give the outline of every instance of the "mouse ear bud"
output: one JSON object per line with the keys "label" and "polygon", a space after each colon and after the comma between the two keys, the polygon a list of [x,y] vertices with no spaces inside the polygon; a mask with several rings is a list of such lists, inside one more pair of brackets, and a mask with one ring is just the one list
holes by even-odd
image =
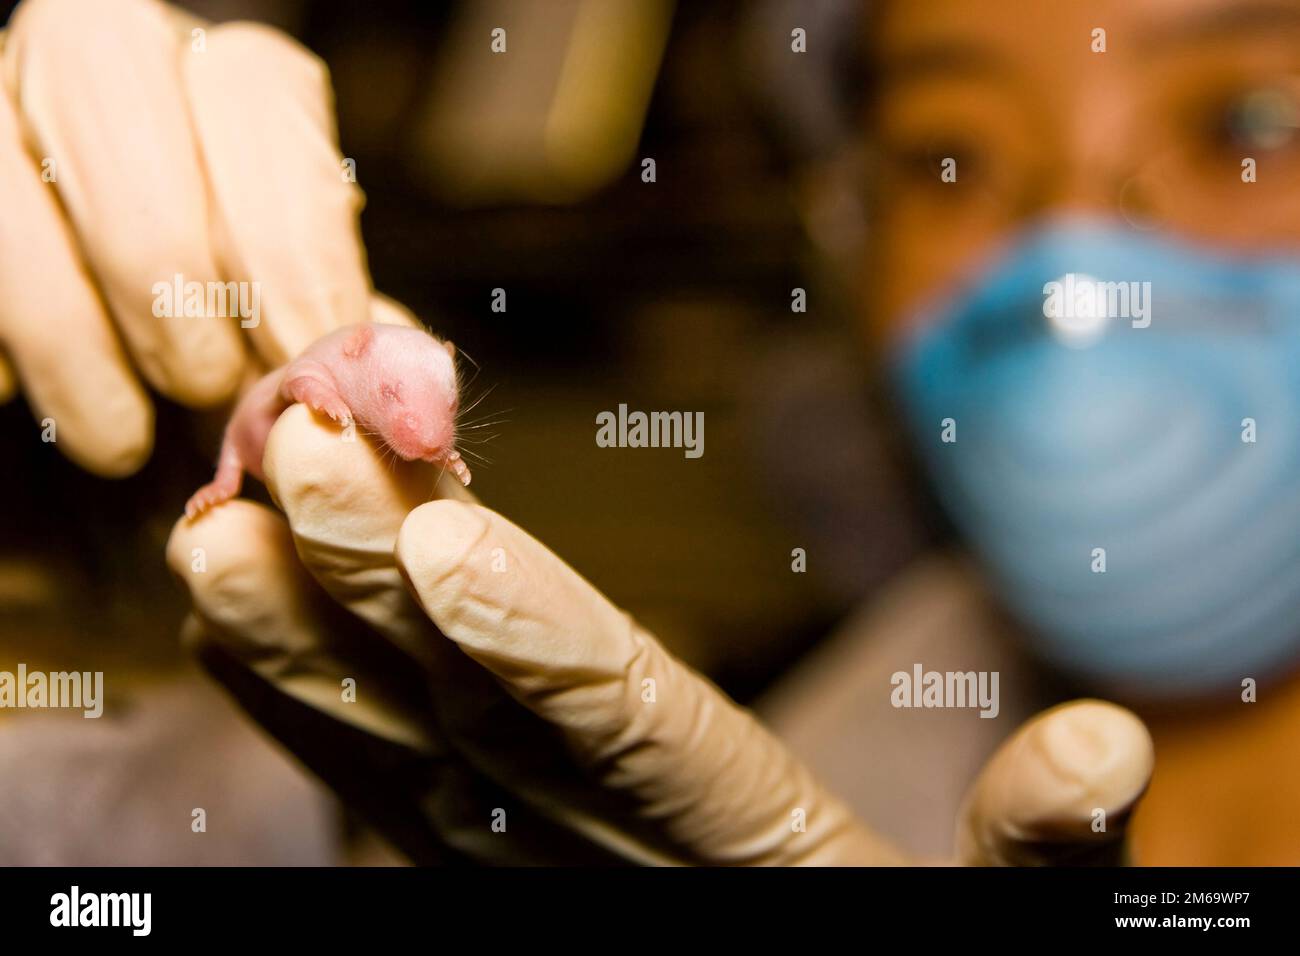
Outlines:
{"label": "mouse ear bud", "polygon": [[350,334],[343,344],[343,354],[350,358],[360,358],[368,351],[375,337],[374,327],[368,324],[359,326],[355,331]]}
{"label": "mouse ear bud", "polygon": [[447,352],[450,358],[454,361],[456,356],[456,350],[454,344],[449,340],[443,340],[442,345]]}

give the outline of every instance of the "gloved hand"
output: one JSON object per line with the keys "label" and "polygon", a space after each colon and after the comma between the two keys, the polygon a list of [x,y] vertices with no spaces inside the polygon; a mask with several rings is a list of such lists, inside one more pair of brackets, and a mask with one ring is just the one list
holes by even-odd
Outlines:
{"label": "gloved hand", "polygon": [[[324,64],[285,35],[255,23],[209,25],[153,0],[24,0],[13,13],[3,47],[0,111],[0,402],[22,385],[38,420],[54,419],[57,446],[79,465],[104,476],[129,475],[147,459],[152,447],[153,409],[140,379],[182,404],[201,408],[230,399],[254,365],[278,366],[328,330],[368,317],[372,291],[357,227],[362,197],[337,148],[329,81]],[[185,282],[239,282],[259,284],[258,320],[235,317],[185,317],[182,303],[172,303],[176,316],[155,314],[155,283],[173,286],[177,275]]]}
{"label": "gloved hand", "polygon": [[[416,862],[463,860],[498,863],[882,864],[908,861],[858,821],[753,716],[671,655],[650,635],[526,532],[479,504],[455,480],[422,463],[393,463],[361,436],[349,443],[337,427],[298,405],[285,411],[271,433],[263,461],[269,488],[288,518],[238,499],[172,529],[167,561],[193,597],[185,639],[250,713]],[[1013,734],[974,786],[958,829],[961,863],[1114,861],[1121,855],[1127,814],[1146,786],[1152,767],[1151,739],[1135,716],[1110,704],[1087,700],[1048,711]],[[1106,830],[1093,832],[1096,809],[1106,813]]]}

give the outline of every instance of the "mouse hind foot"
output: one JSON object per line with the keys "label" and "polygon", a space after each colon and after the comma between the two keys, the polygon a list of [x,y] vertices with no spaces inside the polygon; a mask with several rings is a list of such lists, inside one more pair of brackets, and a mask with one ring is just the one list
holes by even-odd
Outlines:
{"label": "mouse hind foot", "polygon": [[210,508],[223,503],[237,495],[241,489],[243,473],[242,463],[229,441],[224,444],[219,466],[212,481],[198,489],[186,503],[185,514],[188,519],[192,520]]}
{"label": "mouse hind foot", "polygon": [[193,520],[207,510],[232,498],[238,493],[238,489],[230,487],[229,483],[214,481],[197,490],[187,502],[185,508],[185,514],[188,519]]}

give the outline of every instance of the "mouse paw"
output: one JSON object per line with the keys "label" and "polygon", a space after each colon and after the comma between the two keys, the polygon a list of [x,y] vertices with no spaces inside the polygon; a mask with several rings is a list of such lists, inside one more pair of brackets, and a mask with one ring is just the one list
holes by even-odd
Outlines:
{"label": "mouse paw", "polygon": [[345,425],[352,423],[352,412],[338,392],[313,377],[304,375],[288,381],[285,387],[290,398],[294,401],[304,404],[314,411],[324,414],[336,422]]}
{"label": "mouse paw", "polygon": [[351,411],[343,401],[340,399],[323,403],[319,406],[313,406],[314,410],[322,412],[341,425],[348,425],[353,423]]}
{"label": "mouse paw", "polygon": [[471,475],[470,470],[458,452],[452,452],[447,459],[447,466],[465,487],[471,483]]}
{"label": "mouse paw", "polygon": [[197,490],[187,502],[185,508],[185,515],[191,521],[204,512],[213,507],[233,498],[237,492],[237,488],[231,488],[227,482],[213,481]]}
{"label": "mouse paw", "polygon": [[315,395],[312,400],[305,402],[313,411],[324,414],[337,423],[345,426],[352,423],[352,415],[349,407],[336,395],[331,396]]}

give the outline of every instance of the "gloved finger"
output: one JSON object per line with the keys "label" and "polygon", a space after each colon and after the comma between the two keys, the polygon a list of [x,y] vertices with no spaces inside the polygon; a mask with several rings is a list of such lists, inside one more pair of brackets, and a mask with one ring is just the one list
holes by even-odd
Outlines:
{"label": "gloved finger", "polygon": [[24,0],[12,17],[4,52],[5,76],[35,155],[53,161],[57,191],[81,248],[134,362],[147,380],[165,394],[187,404],[206,407],[233,396],[245,361],[236,318],[216,314],[218,272],[211,248],[207,189],[180,80],[175,22],[156,0]]}
{"label": "gloved finger", "polygon": [[0,357],[0,397],[11,387],[15,369],[38,422],[51,422],[42,429],[70,459],[90,471],[106,477],[122,476],[136,471],[150,455],[153,437],[153,407],[131,368],[79,256],[74,239],[60,211],[51,184],[43,181],[41,171],[24,150],[18,116],[6,91],[0,87],[0,243],[0,341],[14,368]]}
{"label": "gloved finger", "polygon": [[382,324],[391,324],[405,326],[411,328],[422,328],[423,324],[401,302],[381,293],[373,292],[370,299],[370,321]]}
{"label": "gloved finger", "polygon": [[[607,663],[631,625],[582,582],[597,611],[578,602],[550,606],[554,634],[536,634],[534,667],[519,679],[583,684],[567,695],[569,709],[557,712],[520,697],[495,666],[485,669],[463,654],[465,643],[447,641],[407,592],[392,553],[401,528],[407,575],[429,592],[431,565],[462,558],[454,517],[487,515],[456,482],[425,463],[390,463],[368,442],[343,442],[339,431],[298,405],[283,414],[269,436],[263,463],[269,489],[289,518],[298,554],[325,590],[421,664],[431,681],[439,726],[466,760],[542,815],[625,858],[642,862],[776,863],[787,862],[893,862],[897,855],[853,821],[842,804],[825,794],[777,742],[722,694],[654,646],[671,699],[656,706],[663,719],[650,718],[639,683],[612,698],[613,677],[601,669],[574,670],[563,652],[562,641],[592,642],[591,655]],[[488,572],[489,552],[474,556],[481,584],[504,588],[514,580],[519,602],[537,610],[569,593],[562,585],[579,578],[541,546],[508,525],[534,548],[510,550],[511,574]],[[608,723],[621,720],[627,731],[616,753],[602,754],[589,747],[575,765],[573,744],[609,734]],[[446,508],[454,524],[426,535],[420,516]],[[615,634],[589,628],[592,619],[607,623],[614,615]],[[433,493],[435,479],[441,501],[412,510]],[[525,592],[524,582],[538,583],[540,590]]]}
{"label": "gloved finger", "polygon": [[355,659],[349,643],[364,639],[358,626],[325,597],[295,558],[284,519],[260,505],[236,499],[192,522],[183,518],[175,525],[167,546],[167,565],[186,589],[194,607],[182,631],[183,642],[254,718],[403,850],[422,863],[447,862],[446,848],[412,799],[411,783],[441,777],[446,756],[427,722],[419,688],[402,679],[411,670],[400,666],[376,669],[374,653]]}
{"label": "gloved finger", "polygon": [[182,517],[174,527],[165,550],[168,566],[187,589],[197,618],[207,630],[217,635],[225,649],[284,693],[330,713],[370,734],[413,749],[432,750],[432,743],[418,704],[404,706],[400,694],[367,692],[345,707],[337,706],[349,677],[359,686],[384,686],[381,674],[372,674],[348,652],[361,630],[330,602],[296,559],[290,532],[282,517],[264,506],[236,499],[191,521]]}
{"label": "gloved finger", "polygon": [[1020,865],[1117,864],[1124,862],[1126,828],[1133,808],[1148,786],[1154,761],[1152,739],[1140,719],[1123,707],[1097,700],[1079,700],[1056,706],[1032,718],[999,748],[968,792],[958,824],[957,851],[959,862],[969,865]]}
{"label": "gloved finger", "polygon": [[[394,462],[364,436],[347,442],[348,435],[297,404],[283,413],[269,435],[263,459],[267,487],[290,521],[297,554],[325,591],[392,646],[417,663],[429,682],[431,703],[440,730],[483,776],[520,795],[496,805],[509,812],[508,837],[483,827],[484,853],[495,854],[522,840],[527,846],[545,838],[544,830],[575,834],[555,861],[595,858],[607,863],[622,857],[648,862],[666,860],[666,854],[628,844],[622,833],[604,824],[590,804],[602,802],[596,788],[577,784],[561,741],[502,691],[489,675],[441,636],[408,593],[392,553],[400,526],[410,510],[434,495],[472,501],[472,496],[455,478],[424,462]],[[532,816],[553,822],[530,827],[518,818]]]}
{"label": "gloved finger", "polygon": [[289,519],[298,555],[327,593],[413,659],[428,667],[437,659],[429,638],[428,622],[404,592],[391,550],[401,521],[410,510],[436,494],[468,498],[469,494],[454,477],[429,463],[394,461],[358,430],[341,429],[301,405],[293,405],[282,414],[268,436],[262,463],[268,490]]}
{"label": "gloved finger", "polygon": [[526,808],[511,809],[511,840],[492,830],[493,809],[517,804],[446,747],[433,720],[428,684],[420,670],[325,596],[295,557],[293,541],[283,518],[258,504],[235,499],[193,521],[179,519],[166,546],[168,565],[189,593],[194,608],[183,633],[188,646],[249,713],[397,846],[419,863],[448,862],[472,857],[481,862],[540,862],[560,859],[611,862],[609,858],[529,816]]}
{"label": "gloved finger", "polygon": [[332,93],[326,67],[318,58],[276,29],[252,23],[230,23],[207,28],[201,42],[181,51],[181,73],[211,189],[214,245],[218,262],[227,278],[255,283],[260,315],[244,323],[262,360],[273,367],[285,363],[322,335],[342,326],[365,320],[369,309],[370,282],[359,230],[359,215],[364,199],[355,179],[355,167],[345,162],[337,144]]}
{"label": "gloved finger", "polygon": [[844,804],[824,791],[804,766],[749,713],[680,661],[549,550],[512,523],[480,505],[439,500],[416,508],[402,525],[395,554],[415,597],[440,630],[499,681],[515,700],[559,730],[584,770],[603,786],[631,798],[638,818],[654,821],[674,845],[687,848],[700,861],[730,864],[872,864],[901,862],[894,850],[855,821]]}

